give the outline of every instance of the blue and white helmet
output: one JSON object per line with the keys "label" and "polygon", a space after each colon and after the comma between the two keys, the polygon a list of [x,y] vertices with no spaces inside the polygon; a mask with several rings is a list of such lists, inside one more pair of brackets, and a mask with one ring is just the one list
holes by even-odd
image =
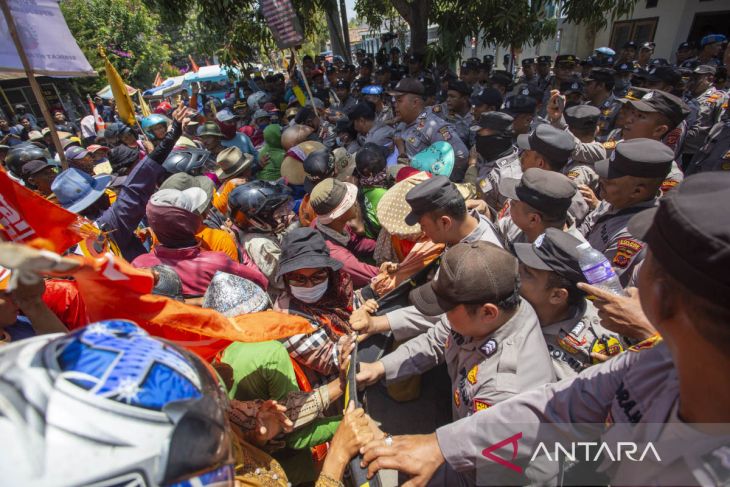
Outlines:
{"label": "blue and white helmet", "polygon": [[16,342],[0,349],[0,436],[9,446],[0,458],[3,483],[10,485],[105,485],[227,486],[234,484],[234,462],[232,452],[232,434],[226,416],[227,400],[211,368],[190,352],[151,336],[130,321],[110,320],[95,323],[66,335],[45,335]]}

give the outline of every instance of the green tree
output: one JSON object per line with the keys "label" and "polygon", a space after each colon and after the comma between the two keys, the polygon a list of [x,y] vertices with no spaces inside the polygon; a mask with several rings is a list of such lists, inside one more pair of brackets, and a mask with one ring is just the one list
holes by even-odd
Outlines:
{"label": "green tree", "polygon": [[164,37],[158,30],[159,17],[149,10],[141,0],[62,0],[60,6],[71,32],[90,63],[99,74],[99,78],[86,78],[78,81],[77,85],[82,93],[97,91],[107,84],[103,60],[98,53],[98,47],[102,46],[106,49],[110,59],[127,84],[140,88],[145,88],[151,85],[158,71],[171,72],[168,63],[171,52]]}
{"label": "green tree", "polygon": [[484,45],[493,44],[518,48],[543,41],[555,35],[556,21],[546,17],[547,6],[558,4],[569,22],[586,24],[595,29],[605,27],[610,19],[614,19],[631,12],[637,0],[519,0],[357,0],[355,7],[359,17],[363,18],[372,26],[377,26],[388,17],[390,8],[394,8],[410,27],[411,45],[415,52],[427,52],[427,25],[434,24],[439,26],[441,44],[435,50],[447,56],[459,56],[465,39],[472,37],[478,37]]}

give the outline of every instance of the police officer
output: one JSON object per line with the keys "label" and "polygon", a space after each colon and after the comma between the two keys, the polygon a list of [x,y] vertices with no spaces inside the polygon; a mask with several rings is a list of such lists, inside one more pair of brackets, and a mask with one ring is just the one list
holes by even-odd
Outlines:
{"label": "police officer", "polygon": [[554,75],[550,80],[550,82],[544,89],[538,85],[544,92],[542,103],[542,108],[539,115],[544,117],[547,103],[551,95],[551,90],[559,90],[561,83],[572,80],[577,60],[576,56],[572,54],[561,54],[556,57],[554,71]]}
{"label": "police officer", "polygon": [[447,97],[446,102],[436,105],[430,108],[431,112],[435,115],[452,124],[461,140],[469,147],[471,128],[473,124],[474,120],[471,110],[470,100],[471,90],[465,81],[459,80],[450,80],[447,85]]}
{"label": "police officer", "polygon": [[360,62],[359,69],[359,75],[353,84],[353,91],[359,95],[360,90],[366,86],[373,84],[372,79],[373,61],[370,57],[366,57]]}
{"label": "police officer", "polygon": [[[592,143],[595,139],[595,135],[597,130],[597,126],[601,113],[599,109],[590,105],[578,105],[566,109],[564,113],[564,117],[570,131],[576,138],[578,143]],[[565,175],[578,186],[586,185],[596,194],[598,187],[598,176],[590,165],[573,159],[571,153],[571,157],[561,171]]]}
{"label": "police officer", "polygon": [[442,140],[450,143],[454,150],[456,159],[451,179],[458,182],[462,181],[467,168],[468,151],[464,143],[457,134],[454,126],[435,115],[426,109],[424,97],[425,91],[422,83],[412,78],[403,78],[389,94],[395,98],[395,109],[402,122],[396,127],[395,141],[400,153],[410,157],[427,148],[434,142]]}
{"label": "police officer", "polygon": [[533,242],[548,228],[555,228],[569,232],[579,239],[584,240],[580,233],[576,228],[574,219],[569,215],[569,210],[577,194],[577,188],[567,177],[557,172],[535,168],[530,168],[523,173],[520,179],[505,178],[500,187],[501,194],[509,201],[500,213],[497,225],[503,237],[505,247],[510,249],[510,245],[519,242]]}
{"label": "police officer", "polygon": [[351,86],[349,82],[343,79],[336,81],[334,88],[334,92],[339,102],[330,106],[330,111],[336,113],[345,113],[354,107],[357,103],[357,99],[350,94]]}
{"label": "police officer", "polygon": [[[544,120],[536,116],[537,104],[537,100],[533,96],[525,95],[520,92],[520,94],[508,96],[505,100],[503,110],[514,118],[513,123],[513,130],[516,135],[526,134],[535,128],[535,126],[544,122]],[[526,93],[530,91],[525,87]]]}
{"label": "police officer", "polygon": [[594,68],[586,80],[585,93],[590,105],[596,107],[602,112],[598,122],[599,131],[596,139],[603,142],[613,128],[615,119],[622,105],[617,99],[612,92],[614,83],[614,71],[606,68]]}
{"label": "police officer", "polygon": [[565,105],[566,108],[582,104],[583,102],[584,85],[579,78],[575,78],[569,81],[561,83],[560,88],[560,93],[566,98]]}
{"label": "police officer", "polygon": [[472,132],[476,134],[475,147],[477,152],[480,157],[477,163],[477,182],[478,194],[495,212],[502,208],[506,199],[502,195],[499,189],[501,181],[505,178],[519,178],[522,173],[517,149],[512,142],[513,138],[512,125],[514,118],[507,113],[494,111],[481,114],[478,125],[472,128]]}
{"label": "police officer", "polygon": [[460,68],[460,79],[470,88],[470,94],[475,94],[482,88],[479,84],[479,74],[480,60],[477,58],[469,58],[461,63]]}
{"label": "police officer", "polygon": [[579,265],[577,247],[585,242],[557,228],[548,228],[533,243],[515,243],[514,252],[520,262],[520,293],[534,308],[539,319],[558,380],[574,376],[583,370],[623,351],[624,345],[620,337],[601,326],[597,310],[576,285],[586,280]]}
{"label": "police officer", "polygon": [[358,67],[364,58],[365,58],[367,54],[365,50],[366,49],[358,48],[355,53],[356,61],[358,65]]}
{"label": "police officer", "polygon": [[609,158],[596,163],[595,169],[599,177],[599,183],[603,200],[586,218],[580,230],[593,248],[602,252],[611,264],[623,284],[627,283],[635,266],[644,258],[644,243],[637,239],[628,232],[627,225],[630,218],[637,213],[656,206],[658,190],[671,169],[674,158],[673,152],[665,145],[658,141],[640,138],[619,142]]}
{"label": "police officer", "polygon": [[[650,441],[656,454],[650,451],[644,461],[609,461],[609,456],[602,456],[609,479],[583,478],[580,484],[643,485],[722,485],[730,474],[726,461],[730,442],[727,429],[719,424],[730,421],[727,401],[730,379],[726,373],[728,341],[726,332],[730,309],[727,297],[730,293],[730,254],[717,252],[718,247],[730,247],[730,175],[714,173],[687,179],[674,194],[662,200],[657,212],[634,217],[631,228],[647,242],[649,252],[639,280],[639,292],[635,299],[602,295],[616,305],[627,306],[652,323],[661,334],[642,343],[606,363],[593,366],[577,376],[523,394],[463,420],[439,428],[434,434],[395,437],[373,441],[364,448],[364,461],[371,475],[381,469],[396,468],[422,486],[440,469],[455,471],[466,481],[474,482],[478,470],[480,484],[496,485],[502,472],[520,472],[519,485],[555,483],[549,474],[557,472],[537,472],[531,459],[541,446],[553,449],[556,442],[569,449],[578,442],[593,442],[616,452],[619,442],[631,442],[639,451],[647,448]],[[714,423],[711,428],[692,428],[687,423]],[[602,425],[597,428],[584,428],[589,423]]]}
{"label": "police officer", "polygon": [[537,65],[536,69],[537,75],[537,84],[538,88],[544,91],[547,90],[550,85],[552,85],[552,81],[553,75],[551,74],[551,70],[552,60],[551,56],[539,56],[537,59]]}
{"label": "police officer", "polygon": [[699,172],[716,171],[730,171],[730,112],[726,112],[726,116],[712,128],[707,138],[705,143],[694,156],[685,173],[688,176]]}
{"label": "police officer", "polygon": [[523,75],[518,79],[518,83],[525,84],[538,85],[538,77],[536,71],[536,67],[535,58],[526,58],[521,61]]}
{"label": "police officer", "polygon": [[700,51],[697,56],[686,60],[679,67],[694,69],[698,66],[703,65],[708,65],[716,67],[720,66],[722,63],[718,57],[721,51],[723,43],[727,41],[726,36],[721,34],[709,34],[702,38],[700,42]]}
{"label": "police officer", "polygon": [[414,53],[406,56],[407,69],[408,67],[407,76],[416,79],[423,78],[432,78],[432,74],[428,70],[424,68],[423,59],[423,55],[418,53]]}
{"label": "police officer", "polygon": [[722,107],[727,98],[726,94],[713,86],[714,75],[716,71],[715,67],[707,65],[700,65],[694,69],[687,85],[688,99],[690,114],[687,120],[688,128],[686,137],[684,141],[683,156],[686,165],[694,155],[699,150],[713,125],[719,121],[722,111]]}
{"label": "police officer", "polygon": [[531,306],[519,297],[519,284],[516,259],[507,251],[486,242],[456,244],[443,258],[438,275],[435,279],[411,292],[410,300],[420,312],[428,316],[441,316],[435,326],[401,346],[375,363],[360,363],[360,371],[357,375],[357,384],[371,384],[383,378],[388,382],[423,373],[441,363],[446,363],[452,386],[452,413],[455,421],[486,409],[521,392],[553,382],[555,377],[536,315]]}
{"label": "police officer", "polygon": [[629,61],[614,65],[614,76],[613,93],[616,98],[625,97],[631,86],[632,77],[637,68],[635,62],[630,61]]}
{"label": "police officer", "polygon": [[495,70],[490,74],[489,82],[492,88],[497,89],[503,97],[507,96],[513,85],[513,81],[512,76],[509,72],[502,70]]}
{"label": "police officer", "polygon": [[481,88],[489,86],[489,78],[493,67],[494,61],[494,55],[484,55],[481,62],[479,66],[479,84]]}

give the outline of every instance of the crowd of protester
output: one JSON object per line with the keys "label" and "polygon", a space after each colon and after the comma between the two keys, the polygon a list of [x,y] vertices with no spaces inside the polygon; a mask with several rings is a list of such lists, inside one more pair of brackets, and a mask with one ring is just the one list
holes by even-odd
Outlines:
{"label": "crowd of protester", "polygon": [[[0,302],[0,431],[12,446],[2,462],[19,484],[118,484],[138,478],[147,484],[200,485],[238,481],[255,485],[338,485],[351,479],[346,467],[359,454],[370,473],[392,468],[418,485],[464,485],[504,481],[499,462],[486,465],[476,459],[482,450],[505,439],[497,424],[727,423],[730,297],[730,119],[727,72],[730,50],[723,35],[707,35],[697,46],[681,43],[674,60],[653,58],[654,43],[626,43],[619,53],[603,47],[582,61],[570,53],[519,60],[519,76],[494,68],[493,56],[462,61],[457,73],[394,47],[372,58],[358,50],[356,65],[307,57],[287,72],[253,76],[232,86],[224,100],[204,95],[196,85],[179,100],[162,101],[132,127],[119,119],[113,105],[95,98],[104,129],[90,115],[76,123],[56,109],[54,119],[68,168],[63,170],[49,131],[19,105],[15,120],[0,118],[0,160],[9,178],[96,226],[99,236],[75,245],[67,254],[96,258],[110,254],[152,274],[155,295],[232,317],[271,310],[308,320],[310,331],[268,341],[231,343],[208,361],[113,314],[91,324],[74,278],[12,279],[4,272]],[[343,398],[352,349],[379,337],[388,337],[376,358],[359,361],[356,378],[361,389],[383,381],[393,400],[422,400],[407,381],[446,364],[452,421],[429,435],[389,436],[366,412]],[[703,441],[703,431],[661,433],[696,445],[688,455],[637,471],[618,463],[607,471],[614,483],[717,484],[727,480],[727,460],[729,444]],[[624,289],[619,295],[587,282],[580,254],[591,247],[603,255]],[[47,253],[25,256],[17,244],[2,244],[0,265],[34,275],[52,267]],[[566,472],[531,464],[523,468],[530,482],[547,482]],[[526,427],[526,439],[540,435]]]}

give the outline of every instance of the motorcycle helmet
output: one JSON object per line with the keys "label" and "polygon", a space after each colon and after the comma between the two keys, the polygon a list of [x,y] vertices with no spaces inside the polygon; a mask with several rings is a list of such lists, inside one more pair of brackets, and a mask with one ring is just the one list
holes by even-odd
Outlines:
{"label": "motorcycle helmet", "polygon": [[383,90],[382,86],[378,85],[369,85],[362,88],[361,93],[364,95],[374,95],[378,96],[383,94]]}
{"label": "motorcycle helmet", "polygon": [[153,132],[152,127],[159,125],[164,125],[167,127],[170,121],[166,116],[156,113],[155,113],[143,118],[140,124],[145,133],[149,138],[153,140],[157,138]]}
{"label": "motorcycle helmet", "polygon": [[205,172],[214,170],[216,166],[215,159],[209,151],[205,149],[187,148],[184,149],[172,151],[163,164],[168,173],[174,174],[183,172],[195,176],[203,174]]}
{"label": "motorcycle helmet", "polygon": [[123,320],[105,320],[67,334],[43,335],[15,342],[0,349],[0,436],[14,445],[0,456],[4,482],[10,485],[85,485],[186,486],[201,485],[232,486],[234,482],[233,434],[227,419],[228,400],[213,370],[193,353],[152,336],[132,322]]}
{"label": "motorcycle helmet", "polygon": [[228,199],[229,213],[231,220],[240,227],[252,226],[252,227],[265,232],[278,231],[285,222],[280,221],[275,214],[287,209],[291,199],[290,191],[285,185],[258,180],[254,180],[237,187],[231,192]]}
{"label": "motorcycle helmet", "polygon": [[32,143],[26,142],[12,147],[7,153],[5,161],[6,166],[14,176],[20,178],[22,173],[22,166],[27,162],[33,160],[44,160],[53,165],[57,164],[47,149],[44,149]]}
{"label": "motorcycle helmet", "polygon": [[132,132],[132,128],[125,124],[120,122],[113,122],[106,127],[104,131],[103,135],[107,143],[111,146],[117,145],[121,143],[121,138],[126,134]]}

